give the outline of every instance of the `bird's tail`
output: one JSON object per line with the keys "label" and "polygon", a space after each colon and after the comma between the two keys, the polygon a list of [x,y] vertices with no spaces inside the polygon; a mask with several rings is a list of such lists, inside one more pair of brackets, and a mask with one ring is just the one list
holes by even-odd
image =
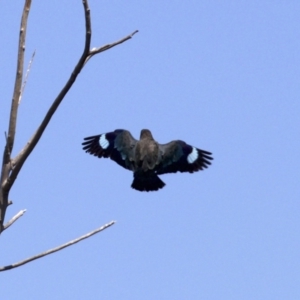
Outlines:
{"label": "bird's tail", "polygon": [[152,191],[156,191],[164,187],[165,183],[153,172],[135,172],[134,175],[134,179],[132,183],[131,187],[139,191],[148,191],[146,192]]}

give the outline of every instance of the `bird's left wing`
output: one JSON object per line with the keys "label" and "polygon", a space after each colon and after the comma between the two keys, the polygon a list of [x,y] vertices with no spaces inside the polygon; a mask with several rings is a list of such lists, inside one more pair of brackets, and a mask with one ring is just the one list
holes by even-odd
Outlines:
{"label": "bird's left wing", "polygon": [[84,138],[85,142],[82,143],[84,150],[92,155],[99,157],[110,158],[123,167],[129,170],[133,170],[134,157],[134,153],[137,141],[134,139],[129,131],[121,129],[114,130],[116,131],[88,137]]}
{"label": "bird's left wing", "polygon": [[209,161],[213,159],[210,152],[203,150],[197,148],[187,144],[181,140],[177,140],[163,145],[159,145],[161,156],[161,160],[159,164],[156,169],[158,174],[181,172],[187,172],[192,173],[206,168],[212,163]]}

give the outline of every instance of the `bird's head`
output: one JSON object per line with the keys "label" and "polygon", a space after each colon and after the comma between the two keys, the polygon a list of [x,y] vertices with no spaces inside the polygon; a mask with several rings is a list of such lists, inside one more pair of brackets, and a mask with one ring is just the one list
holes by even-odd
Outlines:
{"label": "bird's head", "polygon": [[145,139],[145,138],[149,139],[153,139],[152,134],[150,131],[151,130],[146,129],[142,129],[140,135],[140,139]]}

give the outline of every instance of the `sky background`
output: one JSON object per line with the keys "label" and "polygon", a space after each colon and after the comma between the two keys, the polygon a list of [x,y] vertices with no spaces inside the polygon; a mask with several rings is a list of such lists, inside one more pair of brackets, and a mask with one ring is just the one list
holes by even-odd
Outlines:
{"label": "sky background", "polygon": [[[80,74],[51,121],[39,143],[26,162],[11,191],[10,197],[14,204],[7,210],[6,221],[22,209],[27,209],[26,214],[0,236],[1,253],[0,265],[9,265],[78,237],[112,220],[118,221],[114,226],[76,245],[16,269],[1,273],[1,299],[230,299],[300,299],[300,181],[300,1],[213,1],[94,1],[90,3],[92,23],[92,48],[118,40],[138,29],[139,33],[131,40],[91,59]],[[84,15],[81,1],[33,1],[28,24],[25,61],[25,70],[34,50],[36,54],[19,111],[16,138],[12,156],[16,156],[37,128],[50,105],[69,77],[82,52],[85,38]],[[157,142],[164,143],[177,139],[213,153],[214,161],[210,169],[193,174],[168,174],[161,177],[167,185],[160,192],[142,193],[131,189],[132,174],[109,159],[98,159],[83,152],[81,144],[84,137],[112,131],[118,128],[128,129],[137,139],[142,128],[150,128]],[[1,128],[0,150],[4,147],[16,69],[18,34],[24,1],[0,1],[0,28],[1,52],[0,59]]]}

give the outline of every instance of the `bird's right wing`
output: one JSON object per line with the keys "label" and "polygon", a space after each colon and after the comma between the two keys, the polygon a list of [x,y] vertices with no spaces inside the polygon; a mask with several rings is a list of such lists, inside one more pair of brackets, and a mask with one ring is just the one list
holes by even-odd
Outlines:
{"label": "bird's right wing", "polygon": [[84,138],[85,142],[82,143],[84,151],[98,157],[110,158],[123,167],[129,170],[133,170],[134,158],[134,153],[137,141],[134,139],[129,131],[121,129],[114,130],[116,131],[88,137]]}
{"label": "bird's right wing", "polygon": [[160,163],[157,168],[157,174],[173,173],[180,172],[187,172],[192,173],[206,168],[212,163],[209,161],[213,159],[210,152],[203,150],[197,148],[187,144],[184,141],[178,140],[163,145],[159,145],[161,155],[161,159]]}

